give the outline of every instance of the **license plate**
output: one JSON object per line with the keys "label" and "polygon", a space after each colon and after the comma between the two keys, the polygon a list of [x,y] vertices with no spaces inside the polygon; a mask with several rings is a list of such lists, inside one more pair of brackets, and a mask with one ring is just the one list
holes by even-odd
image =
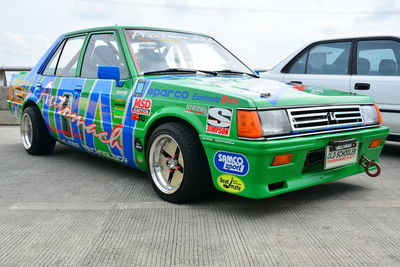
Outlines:
{"label": "license plate", "polygon": [[353,139],[348,140],[341,140],[333,141],[332,144],[326,147],[325,160],[325,169],[329,169],[346,165],[354,163],[357,161],[358,149],[358,142]]}

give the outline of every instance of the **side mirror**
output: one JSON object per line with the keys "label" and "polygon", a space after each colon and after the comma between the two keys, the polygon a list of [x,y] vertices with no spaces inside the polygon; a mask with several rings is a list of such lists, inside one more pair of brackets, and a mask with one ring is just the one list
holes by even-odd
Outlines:
{"label": "side mirror", "polygon": [[116,82],[117,87],[119,87],[123,86],[123,82],[121,81],[120,80],[120,68],[116,66],[98,66],[97,73],[98,80],[99,79],[108,79],[115,80]]}

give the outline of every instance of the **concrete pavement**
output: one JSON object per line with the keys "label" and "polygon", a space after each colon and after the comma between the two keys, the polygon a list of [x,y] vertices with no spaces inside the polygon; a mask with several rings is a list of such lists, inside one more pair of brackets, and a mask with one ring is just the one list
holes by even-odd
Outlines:
{"label": "concrete pavement", "polygon": [[1,126],[0,134],[0,266],[26,265],[121,266],[267,266],[271,265],[290,266],[400,266],[400,144],[390,142],[385,148],[382,158],[383,174],[378,178],[372,179],[363,174],[307,189],[263,200],[251,200],[218,192],[203,201],[187,205],[175,205],[161,201],[153,191],[145,174],[130,168],[74,150],[58,143],[53,154],[46,156],[30,156],[24,150],[19,137],[19,127]]}

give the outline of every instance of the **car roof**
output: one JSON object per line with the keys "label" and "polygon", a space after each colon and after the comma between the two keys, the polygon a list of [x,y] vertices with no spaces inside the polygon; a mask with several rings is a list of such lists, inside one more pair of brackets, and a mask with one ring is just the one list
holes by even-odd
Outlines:
{"label": "car roof", "polygon": [[67,33],[66,34],[67,36],[82,33],[86,33],[90,32],[103,31],[112,30],[125,29],[150,30],[165,31],[172,32],[183,33],[199,35],[207,37],[211,37],[210,36],[202,33],[195,32],[182,30],[174,29],[162,28],[154,27],[134,26],[121,26],[115,25],[117,26],[106,26],[91,28],[83,29]]}
{"label": "car roof", "polygon": [[310,44],[321,42],[341,41],[343,41],[357,39],[394,39],[392,38],[399,39],[400,37],[400,36],[382,35],[376,35],[372,36],[360,36],[346,37],[342,37],[329,39],[315,40],[307,43]]}

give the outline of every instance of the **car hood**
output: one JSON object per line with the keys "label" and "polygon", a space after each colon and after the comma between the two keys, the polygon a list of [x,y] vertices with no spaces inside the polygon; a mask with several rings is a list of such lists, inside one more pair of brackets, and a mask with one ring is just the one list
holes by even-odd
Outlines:
{"label": "car hood", "polygon": [[330,89],[311,86],[299,85],[291,85],[276,81],[266,79],[241,76],[195,76],[184,75],[180,76],[163,76],[150,78],[152,80],[152,87],[159,86],[169,88],[183,88],[186,90],[198,90],[211,96],[217,93],[233,97],[240,99],[247,100],[249,107],[294,106],[302,105],[360,103],[370,103],[374,101],[369,97],[364,95],[354,94]]}

